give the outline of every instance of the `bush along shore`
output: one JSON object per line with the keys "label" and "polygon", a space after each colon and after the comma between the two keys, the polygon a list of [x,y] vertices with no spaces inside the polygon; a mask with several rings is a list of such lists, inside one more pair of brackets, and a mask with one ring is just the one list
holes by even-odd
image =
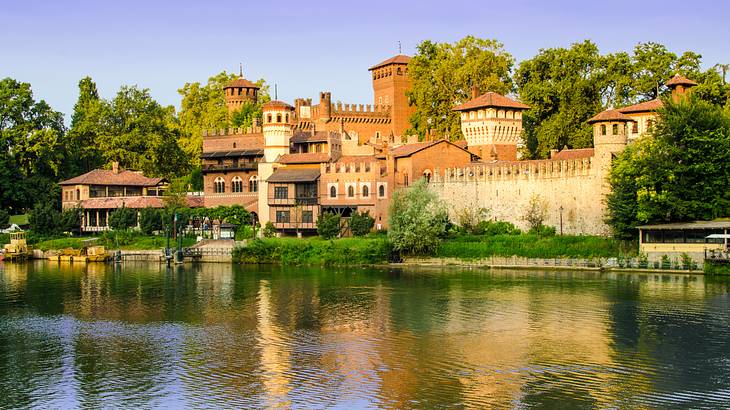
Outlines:
{"label": "bush along shore", "polygon": [[300,265],[322,265],[326,266],[343,265],[366,265],[387,263],[392,260],[393,252],[388,240],[382,235],[377,235],[373,237],[361,238],[323,239],[319,238],[271,238],[257,239],[250,242],[244,247],[236,247],[233,251],[233,261],[240,263],[258,264],[273,263]]}

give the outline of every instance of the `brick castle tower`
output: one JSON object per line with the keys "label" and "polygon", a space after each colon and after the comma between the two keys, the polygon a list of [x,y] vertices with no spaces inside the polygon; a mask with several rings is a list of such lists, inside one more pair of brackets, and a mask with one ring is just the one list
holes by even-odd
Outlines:
{"label": "brick castle tower", "polygon": [[229,82],[224,86],[225,100],[227,109],[229,113],[240,109],[244,102],[249,101],[256,103],[258,96],[259,86],[243,77],[242,68],[240,68],[239,77]]}
{"label": "brick castle tower", "polygon": [[374,66],[369,69],[372,75],[374,95],[374,104],[377,106],[390,107],[392,118],[392,133],[397,136],[403,135],[406,130],[410,128],[410,124],[409,119],[416,108],[410,105],[406,94],[411,88],[411,83],[408,71],[408,63],[411,57],[404,55],[397,55]]}

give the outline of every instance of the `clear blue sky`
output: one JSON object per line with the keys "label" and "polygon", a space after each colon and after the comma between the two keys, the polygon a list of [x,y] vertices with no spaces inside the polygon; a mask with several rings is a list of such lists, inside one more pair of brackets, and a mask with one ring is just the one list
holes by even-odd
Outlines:
{"label": "clear blue sky", "polygon": [[45,100],[69,117],[77,96],[77,82],[87,74],[95,80],[103,97],[111,98],[122,84],[134,84],[150,89],[153,96],[163,104],[179,106],[177,90],[186,82],[203,81],[222,70],[237,71],[239,62],[244,63],[244,75],[250,79],[264,78],[271,84],[278,83],[279,98],[291,102],[297,97],[316,97],[321,90],[331,90],[334,101],[371,103],[372,91],[367,68],[397,53],[397,41],[401,41],[404,53],[413,54],[418,43],[426,39],[452,42],[468,34],[501,41],[518,62],[535,55],[540,48],[563,46],[588,38],[597,43],[602,52],[630,51],[637,42],[659,41],[678,54],[688,49],[701,53],[706,68],[716,63],[730,63],[730,2],[722,1],[504,1],[401,1],[206,1],[60,1],[0,0],[0,78],[9,77],[32,84],[36,98]]}

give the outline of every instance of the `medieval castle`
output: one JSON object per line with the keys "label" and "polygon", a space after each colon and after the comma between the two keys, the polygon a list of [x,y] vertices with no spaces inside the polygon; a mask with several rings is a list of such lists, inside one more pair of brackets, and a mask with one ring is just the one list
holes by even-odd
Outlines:
{"label": "medieval castle", "polygon": [[[662,103],[659,99],[601,112],[588,121],[593,126],[594,148],[554,150],[548,160],[520,160],[522,114],[529,106],[502,95],[472,89],[471,99],[455,107],[460,116],[463,140],[452,142],[443,139],[423,141],[405,135],[414,107],[409,104],[407,93],[410,87],[407,55],[397,55],[369,68],[374,94],[372,104],[333,103],[331,92],[320,92],[316,105],[309,97],[296,99],[293,106],[276,100],[263,104],[263,120],[247,128],[211,130],[203,134],[202,161],[205,188],[201,204],[207,207],[238,204],[255,214],[263,225],[271,221],[280,232],[286,233],[316,230],[317,217],[325,212],[336,212],[346,217],[356,211],[367,211],[376,219],[376,229],[386,229],[388,204],[393,192],[425,177],[454,215],[466,207],[483,207],[490,211],[490,218],[511,222],[521,228],[527,227],[523,218],[532,198],[538,198],[545,208],[548,224],[570,234],[607,234],[604,198],[609,189],[606,180],[613,157],[650,128]],[[91,230],[104,230],[111,202],[106,198],[134,176],[112,171],[104,177],[121,179],[102,190],[104,182],[84,175],[62,182],[64,207],[80,205],[85,209],[83,225]],[[224,86],[226,104],[230,113],[236,110],[246,101],[258,101],[259,86],[241,76]],[[678,75],[666,83],[676,100],[697,83]],[[142,185],[131,185],[122,189],[145,197],[146,192],[160,192],[159,181],[135,181]]]}

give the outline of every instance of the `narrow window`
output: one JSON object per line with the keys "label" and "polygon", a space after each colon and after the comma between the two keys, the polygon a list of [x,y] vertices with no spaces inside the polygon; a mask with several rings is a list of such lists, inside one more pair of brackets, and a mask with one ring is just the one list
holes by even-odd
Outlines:
{"label": "narrow window", "polygon": [[279,223],[289,223],[290,219],[290,212],[288,211],[276,211],[276,222]]}
{"label": "narrow window", "polygon": [[348,197],[352,197],[351,198],[355,196],[355,191],[353,186],[349,186],[348,189]]}
{"label": "narrow window", "polygon": [[601,135],[606,135],[606,125],[601,125]]}
{"label": "narrow window", "polygon": [[249,192],[257,192],[258,190],[258,177],[256,176],[252,176],[249,180]]}
{"label": "narrow window", "polygon": [[385,187],[384,185],[380,185],[379,188],[379,195],[381,198],[385,197]]}
{"label": "narrow window", "polygon": [[313,211],[309,210],[311,211],[302,211],[302,223],[309,224],[313,223]]}
{"label": "narrow window", "polygon": [[284,186],[277,186],[274,193],[275,195],[275,199],[288,199],[288,187]]}
{"label": "narrow window", "polygon": [[362,190],[362,195],[364,198],[368,198],[369,196],[369,187],[367,185],[363,185]]}
{"label": "narrow window", "polygon": [[335,186],[331,186],[330,189],[330,198],[336,198],[337,196],[337,191]]}
{"label": "narrow window", "polygon": [[214,184],[214,192],[217,193],[224,193],[225,191],[225,182],[223,178],[219,177],[215,179]]}
{"label": "narrow window", "polygon": [[232,192],[237,193],[243,192],[243,180],[239,177],[237,176],[232,179]]}
{"label": "narrow window", "polygon": [[271,123],[272,121],[272,116],[273,115],[269,114],[267,116],[267,123]]}
{"label": "narrow window", "polygon": [[282,116],[281,114],[277,114],[277,123],[281,123],[282,121]]}
{"label": "narrow window", "polygon": [[409,184],[408,174],[404,174],[404,185],[406,186],[410,185]]}
{"label": "narrow window", "polygon": [[618,124],[613,124],[612,129],[612,134],[614,135],[618,135],[618,133],[619,129]]}

